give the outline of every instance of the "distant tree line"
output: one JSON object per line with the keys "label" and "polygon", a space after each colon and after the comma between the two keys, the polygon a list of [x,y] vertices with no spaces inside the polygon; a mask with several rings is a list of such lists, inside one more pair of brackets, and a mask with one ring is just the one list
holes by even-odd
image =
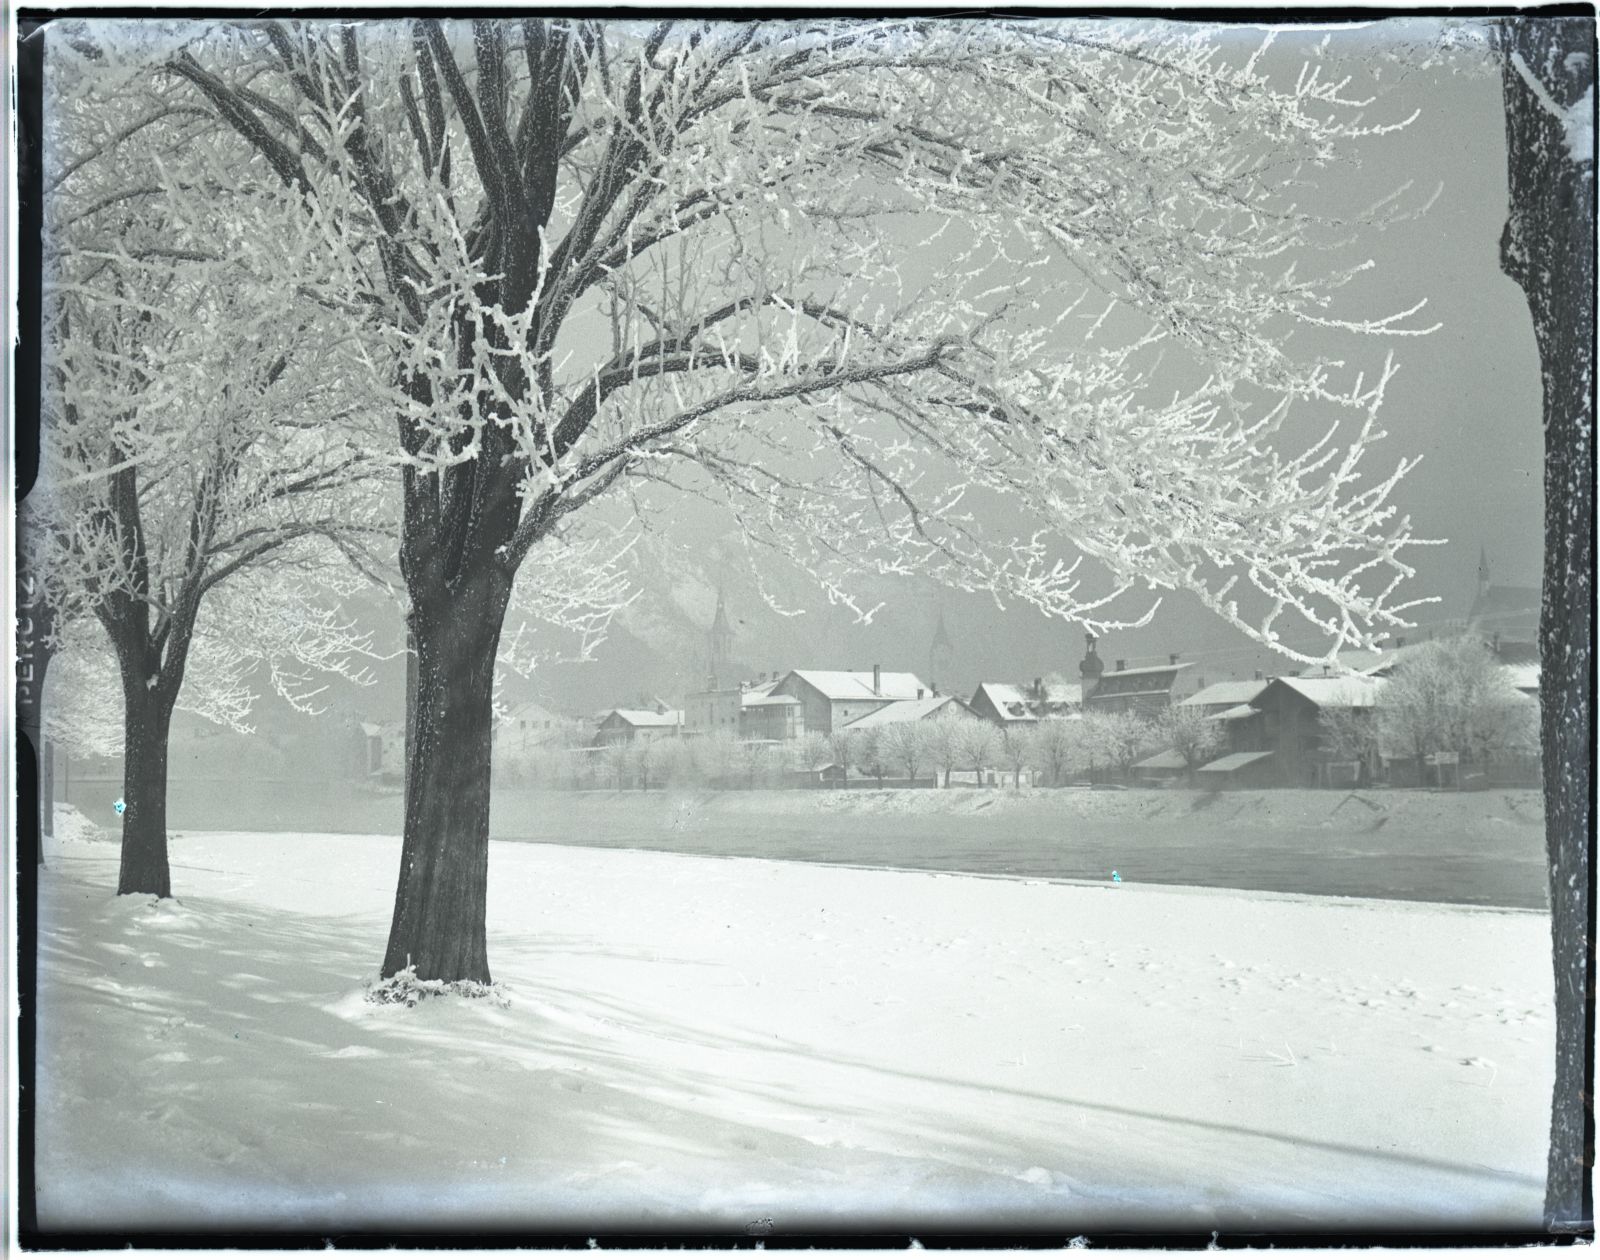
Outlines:
{"label": "distant tree line", "polygon": [[742,741],[721,732],[688,739],[639,740],[589,747],[583,723],[555,730],[544,742],[497,748],[495,778],[505,786],[640,789],[679,786],[747,788],[787,786],[832,769],[832,778],[848,783],[868,780],[883,785],[949,786],[983,781],[991,774],[1015,787],[1026,783],[1055,786],[1086,779],[1126,779],[1137,761],[1183,736],[1198,759],[1209,731],[1183,711],[1173,710],[1156,721],[1131,714],[1089,714],[1005,729],[965,715],[806,735],[787,742]]}

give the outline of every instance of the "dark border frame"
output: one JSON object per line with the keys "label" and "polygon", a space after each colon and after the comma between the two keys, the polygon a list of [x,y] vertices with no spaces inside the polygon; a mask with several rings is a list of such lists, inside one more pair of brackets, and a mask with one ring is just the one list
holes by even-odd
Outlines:
{"label": "dark border frame", "polygon": [[[1163,1247],[1178,1250],[1369,1245],[1409,1248],[1566,1244],[1594,1240],[1593,1211],[1595,974],[1595,781],[1593,756],[1578,772],[1588,808],[1584,835],[1567,838],[1588,854],[1588,982],[1583,996],[1587,1067],[1583,1099],[1569,1100],[1583,1131],[1591,1184],[1586,1186],[1584,1212],[1589,1227],[1581,1231],[1431,1231],[1287,1232],[1266,1230],[1186,1233],[1110,1229],[1081,1240],[1036,1230],[917,1230],[914,1222],[864,1223],[849,1231],[809,1233],[773,1230],[644,1232],[617,1221],[586,1234],[563,1229],[511,1233],[138,1231],[95,1233],[41,1231],[37,1224],[34,1189],[34,1053],[37,945],[38,765],[29,732],[37,733],[37,714],[18,713],[16,876],[17,880],[18,1114],[17,1184],[19,1244],[29,1250],[82,1250],[132,1247],[165,1249],[492,1248],[592,1249],[703,1246],[752,1249],[835,1248],[870,1249],[1006,1247],[1034,1249],[1075,1244],[1114,1249]],[[110,5],[69,9],[19,8],[15,64],[19,229],[18,319],[13,350],[15,503],[21,504],[37,475],[39,442],[42,124],[43,29],[56,19],[161,17],[240,18],[248,11],[209,7]],[[1432,5],[1422,7],[1245,9],[1220,6],[1178,9],[1150,4],[1118,5],[1070,10],[1072,17],[1164,17],[1198,21],[1295,25],[1405,17],[1596,17],[1594,4],[1565,2],[1532,7]],[[618,20],[690,16],[811,16],[819,10],[787,6],[718,10],[686,5],[650,7],[552,5],[539,8],[464,6],[449,10],[451,17],[588,16]],[[1067,11],[1044,4],[976,9],[933,8],[896,11],[926,17],[1055,17]],[[294,9],[297,17],[383,19],[412,15],[417,7],[347,8],[311,6]],[[1591,537],[1595,528],[1594,383],[1591,378],[1588,465],[1569,469],[1585,490]],[[1582,702],[1593,726],[1597,682],[1591,643]],[[840,17],[881,17],[883,10],[852,4],[826,10]],[[1595,258],[1596,225],[1590,224],[1590,266]]]}

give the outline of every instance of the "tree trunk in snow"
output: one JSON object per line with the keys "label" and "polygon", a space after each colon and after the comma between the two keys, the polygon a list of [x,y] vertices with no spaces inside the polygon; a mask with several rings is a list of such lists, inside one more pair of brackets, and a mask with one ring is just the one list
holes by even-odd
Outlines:
{"label": "tree trunk in snow", "polygon": [[1551,1230],[1586,1230],[1592,1222],[1593,1109],[1586,1083],[1589,1048],[1586,1033],[1586,1000],[1593,1000],[1593,942],[1590,938],[1589,802],[1591,789],[1590,730],[1594,674],[1592,651],[1593,367],[1595,304],[1593,102],[1596,30],[1592,17],[1504,19],[1498,31],[1507,128],[1509,216],[1501,241],[1501,267],[1527,295],[1541,362],[1545,448],[1545,565],[1540,632],[1543,766],[1555,979],[1557,1056],[1545,1214]]}
{"label": "tree trunk in snow", "polygon": [[169,734],[175,689],[147,686],[144,680],[133,679],[125,686],[124,747],[124,774],[121,861],[117,894],[152,894],[163,899],[171,895],[166,818]]}
{"label": "tree trunk in snow", "polygon": [[485,926],[492,735],[492,706],[495,658],[510,589],[510,580],[495,572],[450,584],[424,598],[412,591],[411,630],[416,651],[416,699],[410,718],[416,727],[409,741],[402,854],[394,914],[382,971],[386,978],[413,965],[419,979],[490,981]]}

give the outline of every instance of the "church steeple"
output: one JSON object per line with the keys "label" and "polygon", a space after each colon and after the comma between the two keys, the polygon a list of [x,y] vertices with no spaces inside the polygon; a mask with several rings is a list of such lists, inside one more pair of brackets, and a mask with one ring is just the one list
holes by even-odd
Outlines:
{"label": "church steeple", "polygon": [[954,670],[954,649],[946,627],[941,607],[938,613],[936,626],[930,651],[929,672],[929,684],[935,694],[940,694],[941,680],[947,688],[951,683]]}
{"label": "church steeple", "polygon": [[1091,633],[1085,635],[1086,645],[1086,656],[1080,661],[1081,695],[1084,705],[1088,702],[1098,686],[1103,672],[1103,664],[1096,651],[1096,636]]}
{"label": "church steeple", "polygon": [[708,670],[714,690],[719,683],[727,677],[731,663],[733,633],[726,614],[723,593],[719,587],[713,622],[709,632],[709,647]]}

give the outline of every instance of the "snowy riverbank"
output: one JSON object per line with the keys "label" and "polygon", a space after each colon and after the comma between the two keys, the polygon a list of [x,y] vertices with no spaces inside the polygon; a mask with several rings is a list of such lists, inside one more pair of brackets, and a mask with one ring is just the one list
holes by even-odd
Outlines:
{"label": "snowy riverbank", "polygon": [[49,1228],[265,1223],[323,1228],[692,1226],[737,1230],[770,1217],[774,1230],[833,1224],[1038,1226],[1088,1232],[1114,1224],[1169,1227],[1538,1226],[1553,1039],[1546,917],[1533,913],[1153,887],[1077,885],[497,842],[491,854],[490,959],[511,1003],[436,1001],[414,1010],[372,1007],[360,994],[382,951],[399,845],[393,838],[231,834],[174,838],[175,903],[114,897],[116,846],[78,841],[56,849],[41,883],[37,1159],[40,1225]]}

